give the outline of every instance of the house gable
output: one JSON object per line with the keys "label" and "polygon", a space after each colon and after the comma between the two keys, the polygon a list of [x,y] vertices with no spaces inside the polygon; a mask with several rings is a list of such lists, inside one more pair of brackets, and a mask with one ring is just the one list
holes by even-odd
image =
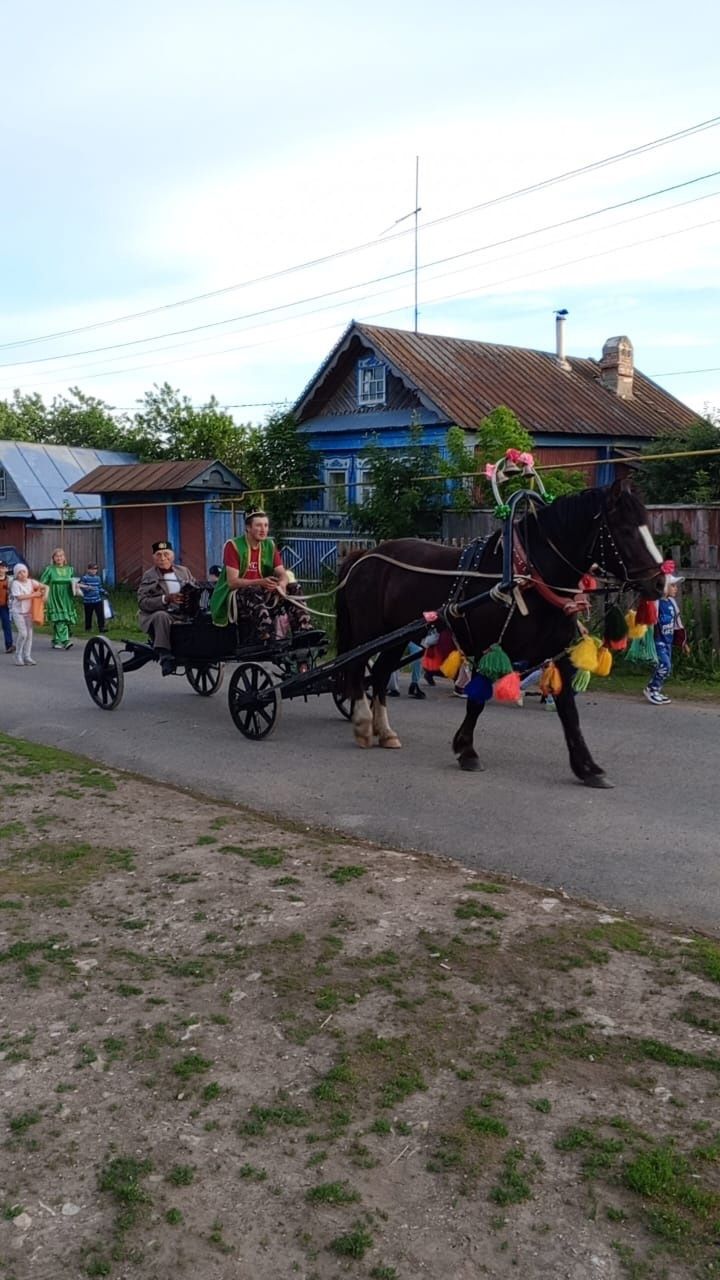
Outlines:
{"label": "house gable", "polygon": [[[384,415],[403,412],[408,421],[415,415],[438,419],[442,417],[436,405],[396,369],[385,353],[361,336],[358,326],[352,325],[295,406],[295,412],[300,426],[310,422],[321,423],[323,418],[355,417],[354,426],[366,432],[381,428],[380,424]],[[376,357],[385,368],[385,394],[382,403],[364,406],[358,403],[358,365],[369,357]]]}

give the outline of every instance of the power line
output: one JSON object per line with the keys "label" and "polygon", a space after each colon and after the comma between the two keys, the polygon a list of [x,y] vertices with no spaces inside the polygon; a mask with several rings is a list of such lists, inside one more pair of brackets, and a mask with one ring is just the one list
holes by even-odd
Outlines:
{"label": "power line", "polygon": [[[429,307],[471,293],[476,293],[567,266],[580,263],[683,234],[712,225],[716,225],[719,219],[713,219],[698,224],[621,245],[526,272],[465,290],[458,291],[427,301],[424,306]],[[235,345],[212,352],[204,352],[167,361],[166,365],[182,363],[198,359],[211,358],[264,345],[271,345],[277,338],[264,341]],[[116,376],[157,368],[156,362],[119,370],[108,370],[83,376],[85,381],[101,377]],[[406,309],[406,304],[400,307],[391,308],[384,312],[375,312],[363,319],[371,322],[379,316],[391,315]],[[326,324],[311,332],[320,332],[336,326]]]}
{"label": "power line", "polygon": [[[333,261],[406,236],[413,232],[410,228],[374,239],[260,276],[144,310],[60,331],[0,344],[1,350],[48,341],[149,316],[168,310],[221,296],[231,292],[274,280]],[[420,230],[425,230],[554,186],[580,176],[684,139],[718,126],[720,120],[717,116],[661,137],[503,194],[469,207],[444,215],[421,224]]]}
{"label": "power line", "polygon": [[703,374],[713,372],[720,372],[720,367],[710,367],[712,368],[694,369],[647,374],[647,376],[655,378],[679,376],[683,375]]}
{"label": "power line", "polygon": [[[0,368],[17,368],[139,346],[168,337],[179,337],[250,319],[254,319],[293,307],[319,301],[371,285],[402,277],[412,273],[415,268],[407,268],[339,288],[235,316],[219,321],[209,322],[176,331],[169,331],[119,343],[44,357],[36,357],[20,361],[0,363]],[[434,267],[571,225],[694,185],[720,175],[720,169],[609,205],[479,246],[428,262],[420,269],[424,271]]]}

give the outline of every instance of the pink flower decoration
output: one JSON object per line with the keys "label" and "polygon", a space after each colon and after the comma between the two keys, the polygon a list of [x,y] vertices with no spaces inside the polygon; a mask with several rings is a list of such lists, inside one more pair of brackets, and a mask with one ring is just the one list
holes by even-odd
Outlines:
{"label": "pink flower decoration", "polygon": [[520,451],[514,448],[511,448],[506,451],[506,460],[517,465],[522,459],[522,455]]}
{"label": "pink flower decoration", "polygon": [[532,454],[528,452],[521,452],[517,460],[525,467],[534,467],[534,458]]}
{"label": "pink flower decoration", "polygon": [[496,472],[496,464],[486,463],[484,471],[485,478],[492,480],[495,476]]}
{"label": "pink flower decoration", "polygon": [[664,574],[674,574],[676,566],[675,561],[671,559],[667,559],[661,564],[661,569]]}

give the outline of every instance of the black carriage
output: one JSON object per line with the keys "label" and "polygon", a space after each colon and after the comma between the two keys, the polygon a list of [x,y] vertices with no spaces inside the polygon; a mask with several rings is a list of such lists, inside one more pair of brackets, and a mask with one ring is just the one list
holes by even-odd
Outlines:
{"label": "black carriage", "polygon": [[[223,683],[226,666],[235,666],[228,684],[228,705],[233,722],[245,737],[256,740],[267,737],[277,725],[283,699],[331,693],[339,712],[349,718],[351,706],[344,698],[331,672],[325,674],[318,662],[328,651],[328,638],[322,630],[311,630],[263,644],[235,624],[224,627],[215,627],[208,612],[202,610],[189,620],[179,621],[172,629],[172,655],[175,661],[174,675],[184,678],[198,696],[211,697],[219,691]],[[126,676],[160,659],[151,643],[125,639],[118,650],[104,637],[94,636],[86,644],[83,657],[83,669],[86,686],[93,701],[101,710],[111,711],[118,707],[123,697]]]}

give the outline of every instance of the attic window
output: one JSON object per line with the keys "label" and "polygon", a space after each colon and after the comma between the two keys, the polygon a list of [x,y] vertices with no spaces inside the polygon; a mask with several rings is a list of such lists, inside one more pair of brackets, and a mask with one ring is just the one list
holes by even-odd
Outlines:
{"label": "attic window", "polygon": [[364,407],[384,405],[386,393],[386,367],[376,356],[370,356],[358,361],[357,370],[357,383],[358,405]]}

